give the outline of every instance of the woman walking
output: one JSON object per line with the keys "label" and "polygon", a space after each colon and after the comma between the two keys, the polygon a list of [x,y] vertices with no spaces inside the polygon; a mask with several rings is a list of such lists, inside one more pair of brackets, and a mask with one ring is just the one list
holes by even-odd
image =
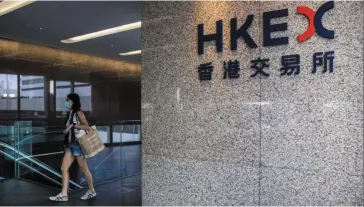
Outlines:
{"label": "woman walking", "polygon": [[68,196],[69,172],[69,168],[76,158],[78,164],[86,179],[88,184],[88,190],[85,195],[81,197],[82,200],[86,200],[95,197],[96,193],[94,189],[93,184],[92,176],[89,170],[86,159],[84,158],[83,153],[80,146],[77,142],[76,136],[79,132],[79,130],[89,130],[90,128],[84,114],[81,110],[81,105],[79,96],[73,93],[68,95],[65,104],[66,108],[70,110],[67,116],[66,123],[66,128],[63,132],[66,134],[64,142],[65,147],[65,151],[63,159],[61,168],[62,172],[62,191],[58,195],[48,198],[52,201],[68,201]]}

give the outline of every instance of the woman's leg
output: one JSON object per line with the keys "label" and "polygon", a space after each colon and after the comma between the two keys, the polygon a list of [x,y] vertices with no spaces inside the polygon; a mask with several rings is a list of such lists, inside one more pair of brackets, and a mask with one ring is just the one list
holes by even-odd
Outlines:
{"label": "woman's leg", "polygon": [[71,152],[66,152],[63,158],[61,169],[62,171],[62,189],[61,194],[64,196],[66,196],[68,192],[69,176],[69,169],[75,158],[74,157]]}
{"label": "woman's leg", "polygon": [[84,174],[88,184],[89,190],[92,192],[94,192],[93,181],[92,176],[89,170],[86,159],[82,156],[77,156],[76,159],[79,165],[80,169],[83,173]]}

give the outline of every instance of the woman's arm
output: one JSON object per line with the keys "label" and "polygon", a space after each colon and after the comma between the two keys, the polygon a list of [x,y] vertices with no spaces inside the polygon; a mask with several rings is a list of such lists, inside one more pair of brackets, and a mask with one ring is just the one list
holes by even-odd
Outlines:
{"label": "woman's arm", "polygon": [[75,128],[80,129],[87,130],[91,129],[90,128],[88,124],[88,122],[83,112],[82,111],[78,111],[80,112],[77,112],[77,115],[79,119],[80,123],[79,125],[75,125]]}

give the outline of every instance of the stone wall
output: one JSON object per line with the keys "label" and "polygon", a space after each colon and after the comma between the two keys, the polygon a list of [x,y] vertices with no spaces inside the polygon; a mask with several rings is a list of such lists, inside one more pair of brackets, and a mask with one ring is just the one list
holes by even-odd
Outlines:
{"label": "stone wall", "polygon": [[[323,26],[335,31],[335,39],[326,39],[316,34],[302,44],[297,41],[297,36],[305,31],[309,23],[305,16],[297,14],[297,6],[304,5],[316,10],[325,2],[143,2],[142,19],[142,109],[143,155],[142,162],[143,180],[142,188],[143,205],[363,205],[363,2],[335,2],[335,8],[323,15]],[[263,47],[263,12],[288,8],[289,16],[273,20],[272,24],[288,22],[288,31],[273,33],[273,37],[288,36],[289,45]],[[253,23],[248,31],[258,46],[252,50],[240,39],[236,51],[230,51],[230,18],[237,18],[239,27],[250,13],[254,15]],[[205,34],[215,33],[217,20],[222,20],[224,39],[223,52],[216,53],[215,42],[205,43],[203,55],[197,55],[197,24],[204,24]],[[313,53],[334,51],[334,73],[323,73],[321,68],[313,74]],[[300,54],[300,75],[281,76],[281,56]],[[224,73],[223,61],[238,60],[240,64],[240,79],[223,79]],[[269,58],[269,68],[264,69],[270,77],[261,76],[250,77],[255,71],[251,69],[251,60],[259,58]],[[213,81],[200,81],[197,68],[201,64],[211,62],[214,67]]]}

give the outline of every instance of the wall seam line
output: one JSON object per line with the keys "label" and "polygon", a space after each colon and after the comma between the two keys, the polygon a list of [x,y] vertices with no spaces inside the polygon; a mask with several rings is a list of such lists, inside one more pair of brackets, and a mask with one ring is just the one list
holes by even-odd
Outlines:
{"label": "wall seam line", "polygon": [[[259,80],[259,131],[260,129],[259,136],[259,174],[258,193],[258,205],[261,206],[261,192],[262,172],[262,78],[260,75]],[[261,1],[259,1],[259,30],[258,34],[259,40],[260,43],[261,41],[261,27],[262,21],[260,17],[261,17]],[[261,57],[262,53],[262,47],[259,47],[259,57]]]}

